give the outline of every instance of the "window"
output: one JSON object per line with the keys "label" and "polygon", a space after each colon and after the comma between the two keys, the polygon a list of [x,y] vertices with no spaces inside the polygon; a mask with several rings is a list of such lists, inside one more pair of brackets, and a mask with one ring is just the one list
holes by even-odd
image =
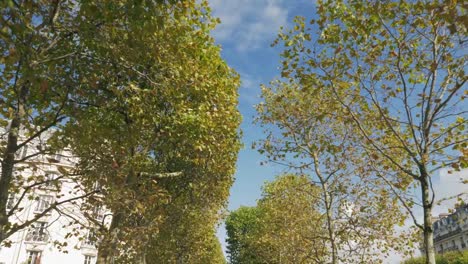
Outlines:
{"label": "window", "polygon": [[24,146],[20,149],[19,150],[15,155],[15,158],[19,160],[24,159],[27,155],[28,150],[28,146],[26,145]]}
{"label": "window", "polygon": [[84,241],[84,245],[92,246],[94,247],[96,243],[97,239],[95,233],[91,231],[87,231],[89,232],[87,233]]}
{"label": "window", "polygon": [[94,264],[94,256],[85,255],[84,258],[84,264]]}
{"label": "window", "polygon": [[27,251],[27,264],[40,264],[41,260],[41,251]]}
{"label": "window", "polygon": [[26,237],[26,241],[40,242],[44,242],[47,241],[48,237],[47,232],[47,223],[45,222],[39,222],[32,224],[30,229]]}
{"label": "window", "polygon": [[103,207],[98,205],[93,208],[93,215],[97,220],[102,221],[104,217],[104,212]]}
{"label": "window", "polygon": [[9,210],[13,209],[14,205],[15,207],[16,198],[14,194],[10,194],[8,197],[7,204],[6,203],[6,208]]}
{"label": "window", "polygon": [[55,154],[54,157],[55,162],[59,163],[60,162],[62,157],[61,152],[59,152]]}
{"label": "window", "polygon": [[57,173],[53,172],[46,172],[44,176],[44,181],[46,182],[42,185],[47,188],[51,188],[55,187],[57,180],[56,180],[58,177]]}
{"label": "window", "polygon": [[97,181],[93,183],[93,187],[92,187],[94,191],[100,191],[101,190],[101,186],[99,182],[98,183]]}
{"label": "window", "polygon": [[53,202],[53,198],[52,196],[42,195],[43,196],[39,196],[39,198],[37,202],[37,205],[35,211],[37,213],[41,213],[45,210],[50,207]]}

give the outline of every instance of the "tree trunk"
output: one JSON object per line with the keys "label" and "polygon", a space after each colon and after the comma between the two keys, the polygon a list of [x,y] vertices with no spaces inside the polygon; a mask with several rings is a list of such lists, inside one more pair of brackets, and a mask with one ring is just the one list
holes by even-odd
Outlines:
{"label": "tree trunk", "polygon": [[337,258],[337,250],[335,238],[335,233],[332,215],[331,214],[331,202],[328,197],[329,195],[327,191],[328,191],[325,184],[325,189],[326,191],[324,195],[325,197],[326,214],[327,220],[327,226],[329,235],[330,245],[331,243],[332,264],[336,264],[338,263]]}
{"label": "tree trunk", "polygon": [[0,192],[0,245],[7,237],[7,233],[6,226],[8,226],[8,213],[6,207],[9,194],[9,190],[13,177],[15,156],[18,146],[18,140],[21,127],[21,122],[25,112],[24,106],[26,101],[26,97],[29,89],[24,85],[21,85],[18,97],[18,106],[15,112],[8,131],[7,146],[3,154],[1,165]]}
{"label": "tree trunk", "polygon": [[20,119],[15,117],[12,121],[8,132],[7,147],[4,153],[2,162],[1,163],[0,193],[0,243],[6,239],[6,227],[8,223],[8,218],[6,206],[8,200],[9,192],[10,185],[12,180],[14,165],[15,153],[17,149],[18,132],[20,125]]}
{"label": "tree trunk", "polygon": [[[96,264],[109,264],[111,259],[113,259],[116,255],[115,253],[116,247],[119,237],[121,223],[124,218],[125,214],[125,209],[121,209],[113,213],[111,224],[109,228],[108,237],[104,239],[103,247],[98,249],[98,255]],[[129,186],[135,186],[137,178],[135,173],[132,168],[127,176],[125,184],[128,188],[132,188]],[[134,155],[134,148],[130,148],[130,154],[132,158]],[[126,120],[127,126],[129,123],[128,118]]]}
{"label": "tree trunk", "polygon": [[319,168],[319,161],[317,152],[313,151],[312,157],[314,162],[314,167],[316,175],[319,179],[323,194],[324,201],[326,213],[327,226],[328,234],[328,240],[330,241],[332,260],[332,264],[338,264],[338,258],[337,247],[335,239],[335,230],[333,221],[332,210],[332,198],[328,189],[328,185]]}
{"label": "tree trunk", "polygon": [[435,259],[435,254],[433,236],[432,216],[432,212],[433,202],[431,196],[429,182],[429,176],[427,173],[423,173],[421,177],[421,188],[423,205],[424,215],[424,227],[423,231],[424,241],[424,248],[426,260],[426,264],[436,264]]}
{"label": "tree trunk", "polygon": [[114,251],[116,242],[117,238],[118,240],[118,233],[119,229],[118,228],[122,217],[122,213],[120,212],[116,212],[112,218],[111,224],[109,228],[109,235],[106,239],[105,237],[104,240],[103,247],[98,248],[98,254],[96,264],[106,264],[110,263],[110,259],[112,259],[114,255],[113,249]]}

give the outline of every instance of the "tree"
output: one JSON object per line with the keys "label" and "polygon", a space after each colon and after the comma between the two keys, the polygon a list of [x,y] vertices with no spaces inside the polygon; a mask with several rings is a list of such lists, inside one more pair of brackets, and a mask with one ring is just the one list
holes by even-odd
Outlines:
{"label": "tree", "polygon": [[403,224],[404,216],[396,205],[395,200],[387,188],[381,187],[382,181],[367,162],[362,159],[363,149],[359,146],[360,138],[346,118],[337,114],[341,106],[326,92],[296,83],[292,80],[288,82],[273,82],[270,87],[264,87],[262,91],[263,102],[257,108],[259,115],[257,120],[267,131],[266,139],[260,142],[259,151],[265,154],[269,162],[280,164],[299,173],[310,175],[310,182],[318,187],[316,208],[323,214],[326,232],[322,237],[329,248],[330,263],[376,262],[390,249],[399,246],[392,230],[395,223]]}
{"label": "tree", "polygon": [[[165,178],[187,180],[175,183],[174,188],[193,188],[192,197],[202,197],[209,208],[212,219],[219,217],[219,212],[226,202],[239,146],[237,131],[240,121],[237,104],[238,75],[220,58],[219,50],[208,33],[216,24],[205,1],[110,1],[56,1],[52,3],[45,1],[5,1],[1,3],[2,38],[0,44],[2,69],[1,114],[7,144],[2,146],[2,176],[0,184],[0,217],[1,241],[17,230],[11,230],[5,205],[9,194],[20,189],[18,184],[12,182],[15,166],[14,154],[20,151],[22,143],[18,144],[19,135],[31,136],[24,143],[47,134],[47,141],[39,149],[39,154],[51,154],[68,146],[79,162],[73,174],[79,176],[79,185],[85,188],[89,194],[85,202],[93,205],[106,206],[113,214],[109,230],[105,222],[90,221],[103,237],[100,243],[99,261],[104,262],[114,258],[126,263],[143,250],[164,220],[162,207],[170,202],[170,191],[157,183]],[[214,185],[217,191],[210,192]]]}
{"label": "tree", "polygon": [[261,225],[255,238],[254,243],[258,249],[259,256],[268,263],[324,263],[328,253],[326,249],[326,244],[322,238],[326,232],[324,228],[322,215],[318,212],[318,192],[319,188],[310,182],[309,178],[305,176],[290,175],[279,176],[275,180],[264,185],[262,197],[258,203],[261,214],[260,221]]}
{"label": "tree", "polygon": [[260,212],[258,207],[241,207],[230,213],[225,222],[227,234],[227,252],[229,256],[229,263],[233,264],[240,263],[264,263],[256,252],[254,247],[251,242],[254,238],[252,237],[258,229],[259,224]]}
{"label": "tree", "polygon": [[[84,184],[90,188],[97,182],[103,195],[90,202],[101,203],[113,213],[109,228],[99,223],[102,238],[99,244],[98,263],[119,262],[125,263],[143,261],[148,257],[157,255],[159,249],[150,245],[157,239],[160,228],[173,223],[164,223],[166,218],[179,214],[183,226],[205,215],[210,220],[206,225],[213,230],[228,196],[239,146],[238,129],[240,118],[236,107],[239,78],[220,57],[219,50],[209,33],[216,23],[211,17],[206,2],[191,1],[161,2],[147,1],[135,8],[132,1],[124,1],[117,6],[115,1],[83,3],[83,16],[87,16],[89,12],[101,14],[103,20],[116,21],[103,30],[95,33],[86,44],[88,48],[87,57],[99,61],[106,70],[104,75],[97,73],[95,86],[89,86],[86,93],[76,100],[78,105],[88,106],[76,109],[76,119],[69,121],[81,129],[66,129],[72,151],[80,157],[78,171],[83,177]],[[212,239],[210,231],[202,234]],[[190,203],[197,204],[192,208],[185,208]],[[184,199],[178,199],[177,195],[182,195]],[[148,252],[149,248],[157,252]]]}
{"label": "tree", "polygon": [[[86,80],[79,80],[73,70],[90,66],[82,57],[83,48],[78,39],[78,32],[95,31],[99,25],[90,25],[86,29],[76,18],[76,14],[73,10],[76,4],[72,1],[55,1],[51,3],[44,1],[1,1],[0,6],[0,23],[2,27],[0,35],[0,134],[0,155],[1,167],[0,190],[0,244],[13,234],[27,227],[59,206],[93,194],[94,192],[81,194],[74,198],[54,202],[39,215],[20,223],[11,222],[10,217],[22,211],[20,204],[25,200],[34,198],[34,190],[46,184],[55,183],[63,179],[72,177],[74,172],[67,172],[52,181],[45,178],[44,173],[40,168],[28,171],[32,174],[27,178],[14,176],[18,174],[24,174],[28,167],[21,165],[27,161],[50,158],[64,149],[62,129],[73,112],[73,103],[69,100],[81,92],[80,85],[90,83]],[[11,209],[7,209],[8,198],[16,197],[16,203]],[[94,18],[88,23],[95,23]]]}
{"label": "tree", "polygon": [[[294,30],[280,34],[278,42],[284,43],[282,76],[299,84],[325,93],[339,103],[341,107],[335,112],[349,121],[362,138],[361,144],[372,168],[413,218],[414,224],[424,232],[424,245],[427,263],[435,264],[431,215],[436,191],[432,184],[432,176],[439,168],[451,166],[455,169],[466,166],[466,145],[467,139],[466,123],[467,107],[465,102],[466,92],[463,88],[467,79],[464,71],[466,59],[465,49],[466,31],[464,20],[465,7],[456,2],[424,1],[318,1],[318,20],[312,20],[309,27],[303,18],[298,18]],[[414,204],[422,206],[424,217],[423,224],[414,215]],[[412,188],[417,188],[421,195],[420,203],[410,196]],[[326,106],[318,102],[319,107]]]}
{"label": "tree", "polygon": [[231,213],[226,221],[227,239],[230,258],[230,263],[323,263],[327,253],[322,237],[325,231],[322,227],[323,220],[316,209],[317,197],[317,187],[312,184],[306,176],[282,175],[272,182],[266,183],[263,189],[263,194],[256,207],[242,207]]}

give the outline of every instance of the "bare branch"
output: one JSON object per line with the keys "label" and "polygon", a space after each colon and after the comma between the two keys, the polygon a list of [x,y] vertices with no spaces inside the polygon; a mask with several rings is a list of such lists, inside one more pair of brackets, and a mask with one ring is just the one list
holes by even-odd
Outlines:
{"label": "bare branch", "polygon": [[58,202],[56,202],[42,212],[36,215],[32,219],[28,220],[23,223],[18,225],[14,224],[7,232],[5,237],[8,237],[20,230],[21,230],[28,226],[37,221],[51,211],[57,208],[59,205],[72,202],[73,201],[85,198],[99,192],[100,191],[94,191],[75,197]]}

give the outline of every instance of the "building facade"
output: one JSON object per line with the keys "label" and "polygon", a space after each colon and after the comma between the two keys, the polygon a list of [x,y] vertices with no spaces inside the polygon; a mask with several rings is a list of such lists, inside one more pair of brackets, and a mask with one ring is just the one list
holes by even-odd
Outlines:
{"label": "building facade", "polygon": [[[38,155],[27,159],[35,150],[33,143],[27,145],[18,151],[16,159],[20,161],[15,167],[15,176],[23,186],[33,186],[23,195],[23,189],[8,198],[7,211],[15,212],[8,219],[14,223],[22,223],[33,218],[49,209],[49,211],[27,228],[17,232],[10,237],[7,242],[0,245],[0,264],[95,264],[97,255],[96,238],[93,234],[93,225],[89,220],[91,216],[95,221],[109,222],[102,208],[86,206],[84,200],[80,198],[86,194],[85,190],[75,177],[66,172],[72,171],[75,165],[74,159],[69,151],[65,151],[52,155]],[[34,186],[40,180],[41,184]]]}
{"label": "building facade", "polygon": [[441,254],[450,251],[462,251],[468,249],[468,205],[463,205],[456,208],[455,212],[448,214],[443,214],[439,215],[438,219],[433,223],[434,233],[434,245],[436,253]]}

